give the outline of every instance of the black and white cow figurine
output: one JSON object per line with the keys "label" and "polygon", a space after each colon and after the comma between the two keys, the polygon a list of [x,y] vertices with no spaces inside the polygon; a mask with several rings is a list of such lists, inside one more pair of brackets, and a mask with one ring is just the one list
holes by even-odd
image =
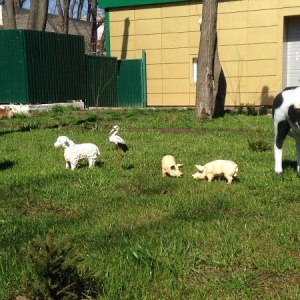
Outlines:
{"label": "black and white cow figurine", "polygon": [[275,139],[274,144],[275,171],[276,174],[281,175],[282,173],[282,150],[284,141],[287,135],[288,135],[294,138],[296,143],[297,165],[297,171],[300,175],[300,87],[291,87],[284,90],[276,96],[273,102],[272,114],[274,122]]}

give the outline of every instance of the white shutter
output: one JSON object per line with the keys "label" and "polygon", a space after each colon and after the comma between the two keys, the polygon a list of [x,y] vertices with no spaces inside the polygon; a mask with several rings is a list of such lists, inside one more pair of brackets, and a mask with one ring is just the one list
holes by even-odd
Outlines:
{"label": "white shutter", "polygon": [[0,26],[3,26],[3,22],[2,11],[2,6],[0,3]]}
{"label": "white shutter", "polygon": [[296,18],[292,18],[288,20],[287,25],[287,34],[286,55],[285,59],[286,61],[286,70],[285,74],[286,80],[286,87],[296,86],[300,86],[300,17]]}

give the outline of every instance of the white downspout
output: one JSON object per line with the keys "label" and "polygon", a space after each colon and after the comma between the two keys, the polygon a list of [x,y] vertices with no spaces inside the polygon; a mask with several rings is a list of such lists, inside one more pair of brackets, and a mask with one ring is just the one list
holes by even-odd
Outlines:
{"label": "white downspout", "polygon": [[3,26],[3,22],[2,13],[2,5],[0,5],[0,26]]}

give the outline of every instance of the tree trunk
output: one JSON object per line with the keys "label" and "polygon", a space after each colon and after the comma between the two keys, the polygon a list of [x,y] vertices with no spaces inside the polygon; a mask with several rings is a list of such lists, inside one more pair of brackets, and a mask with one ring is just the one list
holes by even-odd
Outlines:
{"label": "tree trunk", "polygon": [[38,11],[38,0],[31,0],[30,5],[29,15],[28,20],[28,24],[27,28],[30,30],[35,30],[36,28],[36,22]]}
{"label": "tree trunk", "polygon": [[92,11],[92,0],[88,0],[87,12],[86,21],[89,22],[91,21]]}
{"label": "tree trunk", "polygon": [[45,31],[47,19],[49,0],[31,0],[30,4],[30,8],[27,28],[31,30]]}
{"label": "tree trunk", "polygon": [[63,32],[64,34],[68,34],[69,26],[69,14],[70,0],[64,0],[64,23],[63,30],[64,28]]}
{"label": "tree trunk", "polygon": [[56,0],[56,3],[59,17],[60,21],[60,29],[61,33],[68,34],[69,24],[69,14],[70,4],[70,0],[64,0],[63,3],[63,8],[62,8],[60,0]]}
{"label": "tree trunk", "polygon": [[49,0],[39,0],[38,13],[37,23],[37,27],[36,29],[41,31],[45,31],[47,21],[47,17],[48,11]]}
{"label": "tree trunk", "polygon": [[224,115],[225,98],[227,85],[225,76],[220,62],[218,52],[217,46],[217,42],[216,40],[214,59],[214,81],[213,102],[214,112],[213,116],[218,117],[223,117]]}
{"label": "tree trunk", "polygon": [[14,3],[15,1],[15,6],[18,7],[22,8],[25,1],[26,3],[26,0],[15,0]]}
{"label": "tree trunk", "polygon": [[7,29],[16,29],[16,25],[15,14],[14,0],[7,0],[7,5],[6,3],[7,9],[7,18],[8,16],[7,23]]}
{"label": "tree trunk", "polygon": [[196,119],[206,118],[211,119],[214,114],[215,104],[214,96],[215,80],[218,78],[214,78],[214,69],[215,55],[217,52],[217,30],[216,32],[217,22],[218,0],[203,0],[202,16],[201,35],[198,56],[197,73],[196,96],[196,102],[195,113]]}
{"label": "tree trunk", "polygon": [[91,8],[90,8],[92,19],[91,37],[91,46],[92,52],[96,52],[97,33],[97,0],[91,0]]}

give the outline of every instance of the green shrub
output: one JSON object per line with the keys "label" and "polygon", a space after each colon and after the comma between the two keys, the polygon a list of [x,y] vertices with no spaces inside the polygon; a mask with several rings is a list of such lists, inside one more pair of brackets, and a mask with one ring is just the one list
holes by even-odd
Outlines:
{"label": "green shrub", "polygon": [[92,284],[92,276],[88,277],[84,277],[81,275],[78,267],[83,261],[81,253],[73,247],[70,243],[63,240],[57,243],[54,242],[54,235],[53,231],[49,231],[45,240],[40,235],[32,241],[24,251],[28,259],[37,275],[30,280],[27,292],[30,299],[51,299],[55,300],[68,299],[80,299],[85,298],[88,296],[96,296],[98,292]]}
{"label": "green shrub", "polygon": [[253,151],[258,152],[262,152],[269,151],[271,150],[271,146],[269,142],[268,142],[264,139],[260,137],[249,140],[248,141],[249,148]]}
{"label": "green shrub", "polygon": [[35,122],[26,122],[28,123],[24,123],[20,125],[19,130],[19,131],[23,132],[30,131],[34,129],[36,129],[40,126]]}

